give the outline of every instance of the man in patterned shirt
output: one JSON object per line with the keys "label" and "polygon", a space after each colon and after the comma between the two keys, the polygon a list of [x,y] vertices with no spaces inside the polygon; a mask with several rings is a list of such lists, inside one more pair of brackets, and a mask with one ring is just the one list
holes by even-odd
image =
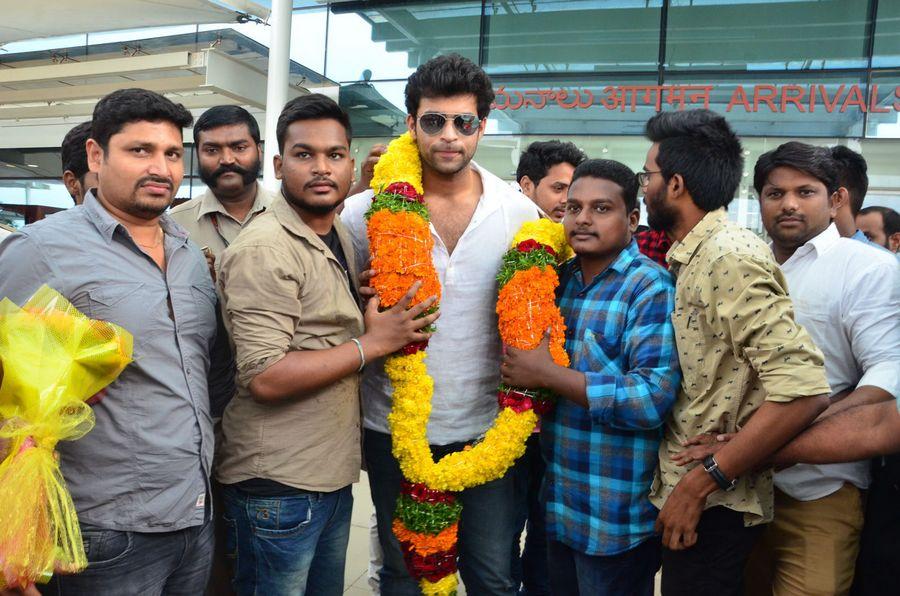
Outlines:
{"label": "man in patterned shirt", "polygon": [[639,252],[632,236],[638,222],[637,180],[630,168],[611,160],[589,160],[576,168],[569,192],[563,224],[576,257],[564,265],[561,272],[560,307],[568,329],[566,347],[572,361],[571,368],[558,366],[551,360],[546,337],[537,350],[523,351],[508,347],[501,370],[504,382],[513,386],[548,389],[561,396],[554,412],[543,418],[541,446],[548,464],[542,499],[546,501],[550,591],[554,594],[606,595],[611,594],[653,594],[654,578],[660,562],[659,541],[653,530],[657,512],[647,497],[656,465],[662,425],[673,402],[680,380],[672,325],[669,318],[674,302],[674,289],[670,274]]}
{"label": "man in patterned shirt", "polygon": [[[823,357],[804,328],[795,321],[785,279],[766,244],[749,231],[728,221],[726,207],[734,195],[743,171],[742,145],[723,117],[708,110],[662,112],[649,120],[645,131],[652,142],[641,177],[650,226],[665,231],[675,240],[666,257],[676,278],[675,311],[672,316],[683,377],[681,389],[666,426],[659,452],[659,469],[650,494],[651,501],[661,509],[656,527],[662,534],[663,594],[741,594],[743,567],[763,525],[772,520],[773,492],[771,469],[759,473],[754,469],[813,421],[827,407],[829,390],[823,365]],[[730,443],[698,465],[680,468],[672,458],[689,438],[705,433],[737,433]]]}

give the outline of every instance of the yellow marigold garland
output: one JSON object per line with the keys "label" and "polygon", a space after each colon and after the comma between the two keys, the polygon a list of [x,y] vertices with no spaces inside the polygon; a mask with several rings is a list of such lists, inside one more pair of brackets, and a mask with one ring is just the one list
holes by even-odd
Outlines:
{"label": "yellow marigold garland", "polygon": [[[537,410],[545,412],[549,399],[503,386],[498,395],[501,406],[497,418],[482,440],[464,450],[433,460],[427,437],[427,424],[431,411],[433,384],[425,363],[427,342],[408,346],[386,360],[385,371],[394,388],[392,410],[388,417],[393,441],[393,452],[406,479],[400,492],[403,510],[410,526],[395,518],[393,530],[401,544],[407,566],[426,596],[456,594],[456,548],[459,506],[452,494],[500,478],[524,452],[525,442],[537,424]],[[424,281],[414,303],[441,292],[431,258],[433,245],[422,195],[421,166],[415,142],[408,132],[392,142],[376,166],[372,186],[376,193],[367,216],[372,267],[377,272],[372,281],[384,308],[396,303],[416,280]],[[570,254],[561,225],[545,220],[525,223],[504,258],[504,267],[499,276],[501,288],[497,306],[501,338],[505,343],[530,350],[539,343],[545,329],[551,328],[551,352],[555,361],[566,366],[569,360],[563,348],[564,324],[553,299],[558,280],[553,266]]]}

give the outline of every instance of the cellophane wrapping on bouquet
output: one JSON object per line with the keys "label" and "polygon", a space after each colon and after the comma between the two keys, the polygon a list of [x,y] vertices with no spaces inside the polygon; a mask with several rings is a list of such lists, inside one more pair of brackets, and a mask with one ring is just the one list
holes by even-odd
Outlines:
{"label": "cellophane wrapping on bouquet", "polygon": [[59,441],[78,439],[90,431],[94,424],[94,414],[86,401],[113,382],[132,360],[133,338],[129,332],[114,324],[89,319],[57,292],[43,285],[21,308],[5,297],[0,303],[0,358],[3,374],[0,389],[0,443],[8,443],[7,450],[0,451],[0,516],[0,586],[21,586],[48,579],[55,569],[76,572],[85,568],[86,562],[76,511],[60,470],[55,448]]}

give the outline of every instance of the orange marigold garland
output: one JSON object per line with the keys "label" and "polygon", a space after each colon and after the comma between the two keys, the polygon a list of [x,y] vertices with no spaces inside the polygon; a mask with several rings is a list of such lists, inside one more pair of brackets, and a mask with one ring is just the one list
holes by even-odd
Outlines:
{"label": "orange marigold garland", "polygon": [[[559,283],[556,267],[559,256],[565,249],[563,235],[559,233],[561,225],[548,220],[527,223],[517,237],[518,242],[504,255],[504,263],[498,278],[501,285],[497,306],[499,331],[504,344],[521,349],[530,350],[536,348],[541,341],[546,330],[550,330],[549,349],[554,362],[562,366],[569,366],[569,357],[565,350],[565,324],[555,301],[555,291]],[[532,409],[541,414],[549,413],[556,397],[546,390],[528,390],[509,387],[501,383],[498,392],[498,402],[501,407],[509,407],[518,412]]]}
{"label": "orange marigold garland", "polygon": [[[409,345],[387,359],[384,369],[394,388],[392,410],[388,420],[391,430],[394,454],[405,477],[395,511],[393,530],[400,543],[406,565],[426,596],[456,594],[457,538],[461,505],[453,493],[500,478],[524,451],[524,443],[535,427],[538,412],[548,411],[552,404],[550,395],[500,386],[499,396],[500,410],[494,424],[474,446],[433,461],[427,438],[427,423],[430,415],[433,384],[424,363],[427,342]],[[416,280],[424,282],[412,304],[440,294],[440,284],[430,256],[433,248],[428,211],[422,196],[421,168],[416,144],[408,133],[393,141],[376,166],[372,186],[376,193],[366,215],[372,267],[376,272],[371,281],[379,296],[381,307],[387,308],[398,302]],[[501,289],[497,306],[501,338],[506,344],[526,349],[537,347],[545,330],[551,328],[551,352],[556,362],[567,366],[568,359],[563,348],[564,324],[554,301],[558,281],[554,266],[569,255],[561,225],[546,220],[525,223],[505,256],[499,278]]]}

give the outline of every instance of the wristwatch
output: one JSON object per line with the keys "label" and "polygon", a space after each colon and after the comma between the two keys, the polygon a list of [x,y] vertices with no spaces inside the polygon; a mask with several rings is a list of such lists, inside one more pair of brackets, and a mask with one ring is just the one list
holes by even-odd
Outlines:
{"label": "wristwatch", "polygon": [[708,455],[703,461],[703,466],[706,472],[709,473],[719,487],[727,492],[735,489],[737,482],[737,477],[729,481],[719,469],[718,464],[713,455]]}

